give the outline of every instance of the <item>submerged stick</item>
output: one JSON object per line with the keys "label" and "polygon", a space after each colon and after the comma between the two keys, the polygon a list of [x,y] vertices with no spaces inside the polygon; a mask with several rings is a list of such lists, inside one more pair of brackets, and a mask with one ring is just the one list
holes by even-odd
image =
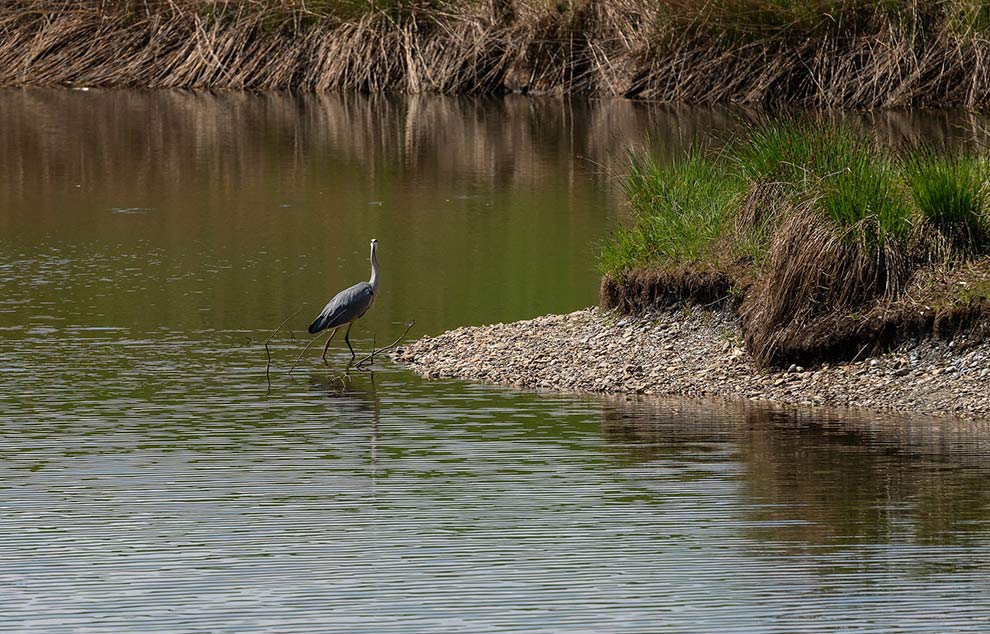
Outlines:
{"label": "submerged stick", "polygon": [[415,319],[406,324],[406,328],[403,332],[397,339],[387,346],[377,349],[373,347],[371,353],[355,363],[355,367],[359,368],[370,359],[373,363],[374,355],[394,348],[399,342],[403,340],[412,326],[416,324]]}
{"label": "submerged stick", "polygon": [[271,387],[270,371],[271,363],[271,355],[269,345],[271,341],[286,323],[296,315],[302,309],[302,305],[294,311],[294,312],[284,319],[266,340],[264,344],[267,356],[266,377],[269,388]]}

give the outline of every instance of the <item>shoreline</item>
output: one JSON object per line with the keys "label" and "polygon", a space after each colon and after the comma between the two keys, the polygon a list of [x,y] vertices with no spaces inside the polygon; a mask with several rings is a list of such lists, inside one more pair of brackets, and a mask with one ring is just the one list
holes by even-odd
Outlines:
{"label": "shoreline", "polygon": [[540,391],[761,400],[784,405],[868,409],[876,412],[958,417],[966,419],[990,419],[990,341],[921,339],[906,342],[888,353],[849,363],[824,364],[814,368],[792,366],[785,371],[758,369],[744,349],[737,319],[726,311],[691,308],[660,310],[637,316],[626,316],[590,307],[564,315],[549,315],[512,323],[457,328],[434,337],[425,337],[395,350],[391,358],[425,378],[448,378],[492,383]]}

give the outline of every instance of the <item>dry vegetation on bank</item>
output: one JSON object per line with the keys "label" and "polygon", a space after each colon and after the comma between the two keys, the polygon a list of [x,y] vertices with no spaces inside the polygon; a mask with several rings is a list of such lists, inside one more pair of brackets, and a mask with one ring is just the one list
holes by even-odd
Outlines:
{"label": "dry vegetation on bank", "polygon": [[782,367],[861,358],[884,351],[911,337],[934,335],[949,338],[966,331],[978,338],[987,333],[990,317],[990,164],[984,156],[966,151],[898,150],[882,146],[865,134],[824,120],[782,120],[763,124],[716,149],[693,149],[671,163],[658,163],[649,158],[634,158],[627,191],[636,215],[634,225],[620,228],[602,248],[602,306],[633,314],[681,302],[728,305],[738,313],[748,351],[760,365]]}
{"label": "dry vegetation on bank", "polygon": [[0,11],[0,85],[80,85],[238,89],[353,90],[458,93],[494,93],[511,90],[535,93],[617,95],[669,102],[785,102],[802,106],[867,108],[907,106],[960,106],[979,109],[990,103],[990,7],[976,0],[893,0],[879,3],[860,0],[712,0],[704,3],[675,0],[123,0],[5,0]]}

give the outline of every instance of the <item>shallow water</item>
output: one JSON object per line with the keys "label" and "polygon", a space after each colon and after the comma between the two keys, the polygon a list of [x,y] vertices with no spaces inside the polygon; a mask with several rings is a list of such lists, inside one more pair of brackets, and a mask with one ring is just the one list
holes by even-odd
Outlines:
{"label": "shallow water", "polygon": [[[343,384],[337,376],[348,355],[341,341],[333,347],[333,369],[323,370],[315,348],[291,377],[284,374],[306,340],[301,331],[335,289],[367,277],[367,240],[379,238],[384,279],[382,297],[351,337],[360,350],[396,337],[409,319],[417,336],[459,325],[517,319],[594,304],[597,287],[592,247],[622,215],[621,196],[609,175],[623,166],[623,147],[649,129],[668,152],[704,129],[733,125],[739,113],[638,107],[622,102],[493,101],[0,90],[0,554],[0,629],[16,631],[214,631],[469,632],[494,631],[987,632],[990,628],[990,429],[985,425],[689,401],[646,402],[526,393],[488,386],[423,381],[385,361]],[[967,138],[966,120],[947,116],[904,125],[913,135]],[[273,386],[266,387],[263,341],[278,321],[302,305],[303,309],[273,346]]]}

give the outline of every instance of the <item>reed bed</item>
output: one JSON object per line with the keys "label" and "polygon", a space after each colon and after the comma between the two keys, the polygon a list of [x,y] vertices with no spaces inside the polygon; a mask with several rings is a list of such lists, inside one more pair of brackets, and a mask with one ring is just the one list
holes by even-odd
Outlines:
{"label": "reed bed", "polygon": [[960,106],[978,110],[990,104],[990,9],[976,0],[803,0],[710,0],[702,3],[672,0],[5,0],[0,11],[0,85],[79,85],[271,90],[278,89],[474,93],[518,92],[622,96],[668,102],[788,103],[813,107],[882,108],[910,106]]}
{"label": "reed bed", "polygon": [[852,128],[819,120],[785,120],[759,125],[743,137],[727,141],[716,149],[693,150],[665,165],[646,157],[634,157],[626,191],[637,219],[632,226],[620,228],[601,249],[602,305],[631,312],[677,302],[726,303],[738,310],[745,340],[755,359],[767,366],[806,365],[878,351],[906,337],[941,331],[946,337],[980,324],[977,317],[990,313],[990,287],[985,282],[990,252],[990,167],[984,157],[964,151],[888,148]]}

